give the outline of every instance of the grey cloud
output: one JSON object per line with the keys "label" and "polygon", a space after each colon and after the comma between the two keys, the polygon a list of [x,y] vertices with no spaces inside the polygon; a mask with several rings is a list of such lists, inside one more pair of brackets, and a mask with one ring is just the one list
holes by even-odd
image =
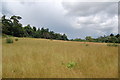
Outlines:
{"label": "grey cloud", "polygon": [[64,8],[68,11],[68,15],[77,16],[84,16],[95,15],[101,13],[106,13],[110,15],[110,14],[114,15],[112,14],[117,14],[117,10],[115,8],[119,7],[117,6],[117,2],[73,2],[75,3],[69,2],[64,2],[62,3]]}
{"label": "grey cloud", "polygon": [[2,17],[2,2],[0,0],[0,17]]}
{"label": "grey cloud", "polygon": [[103,32],[105,33],[103,34],[111,34],[111,32],[112,32],[114,27],[105,27],[107,28],[103,28],[99,29]]}
{"label": "grey cloud", "polygon": [[[117,17],[114,16],[118,16],[118,3],[116,2],[73,2],[75,3],[68,2],[64,2],[62,3],[64,8],[65,8],[67,13],[66,16],[74,17],[76,19],[72,21],[77,25],[72,26],[74,27],[78,28],[76,29],[88,30],[88,32],[94,31],[93,32],[93,33],[98,32],[106,34],[109,34],[113,32],[117,33],[117,31],[118,28],[115,27],[118,27],[116,21],[117,23]],[[116,31],[114,31],[115,29],[116,29]],[[100,25],[103,24],[105,25]],[[95,30],[90,30],[93,29]],[[85,34],[87,34],[86,32]],[[90,34],[92,34],[91,32]]]}
{"label": "grey cloud", "polygon": [[2,2],[2,11],[1,9],[2,13],[2,14],[7,15],[13,14],[12,13],[12,12],[6,5],[8,4],[6,2]]}
{"label": "grey cloud", "polygon": [[[22,24],[23,22],[23,25],[31,24],[32,26],[49,28],[49,29],[54,31],[57,32],[61,33],[65,33],[67,34],[69,38],[76,38],[78,37],[83,38],[86,36],[90,36],[97,37],[106,34],[111,33],[116,25],[115,25],[114,21],[112,25],[108,24],[106,25],[108,26],[101,26],[101,24],[105,22],[105,23],[110,19],[114,17],[117,14],[116,5],[117,7],[116,3],[99,3],[86,3],[88,2],[81,3],[77,2],[79,3],[62,2],[64,3],[46,2],[37,2],[39,3],[32,1],[34,2],[24,2],[24,0],[16,3],[9,2],[3,3],[3,7],[2,10],[3,14],[10,15],[19,15],[23,18],[21,21]],[[83,17],[83,19],[80,18]],[[64,12],[65,10],[65,14]],[[80,23],[80,27],[79,25]]]}

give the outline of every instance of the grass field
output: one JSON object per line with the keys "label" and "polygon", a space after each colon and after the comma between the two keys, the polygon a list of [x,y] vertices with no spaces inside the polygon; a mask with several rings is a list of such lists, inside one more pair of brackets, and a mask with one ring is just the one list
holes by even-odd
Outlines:
{"label": "grass field", "polygon": [[[3,39],[3,41],[2,46],[3,44],[2,51],[2,68],[3,72],[2,74],[3,78],[28,78],[113,78],[118,77],[118,47],[110,47],[103,43],[86,43],[66,41],[52,40],[41,39],[27,38],[19,38],[19,40],[14,42],[13,44],[9,44],[5,43],[5,39]],[[70,62],[74,62],[77,64],[72,68],[68,68],[67,65]]]}

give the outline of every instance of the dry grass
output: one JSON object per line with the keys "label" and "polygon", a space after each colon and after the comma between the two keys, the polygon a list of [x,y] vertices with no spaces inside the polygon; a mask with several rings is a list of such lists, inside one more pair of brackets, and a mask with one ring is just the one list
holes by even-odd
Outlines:
{"label": "dry grass", "polygon": [[2,38],[0,36],[0,79],[2,79]]}
{"label": "dry grass", "polygon": [[[3,49],[2,47],[3,55],[3,59],[2,57],[3,65],[3,78],[9,78],[7,77],[18,78],[113,78],[118,77],[118,47],[110,47],[105,45],[94,44],[90,44],[87,46],[86,47],[85,43],[73,42],[61,41],[49,40],[41,39],[23,38],[19,38],[19,41],[12,43],[14,44],[9,44],[5,43],[5,41],[3,38]],[[71,61],[77,63],[75,67],[71,69],[67,68],[66,64]]]}

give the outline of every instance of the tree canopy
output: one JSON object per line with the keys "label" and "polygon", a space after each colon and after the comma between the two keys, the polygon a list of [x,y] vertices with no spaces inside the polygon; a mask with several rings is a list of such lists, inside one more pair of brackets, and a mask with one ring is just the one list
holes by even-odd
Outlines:
{"label": "tree canopy", "polygon": [[97,37],[99,38],[93,38],[90,36],[86,36],[86,38],[84,39],[79,38],[75,39],[70,39],[73,41],[81,41],[86,42],[84,41],[91,42],[97,42],[110,43],[120,43],[120,34],[114,35],[115,34],[111,34],[107,36],[104,35],[104,36]]}
{"label": "tree canopy", "polygon": [[6,18],[5,14],[3,17],[2,15],[2,33],[4,34],[11,35],[17,37],[26,37],[41,38],[49,39],[64,40],[68,40],[67,36],[65,35],[67,34],[54,33],[56,32],[50,31],[47,27],[46,30],[43,26],[40,30],[40,28],[37,29],[34,25],[32,28],[30,24],[29,24],[26,26],[22,26],[22,24],[18,21],[23,18],[19,16],[15,16],[15,15],[10,17],[10,19],[6,19]]}
{"label": "tree canopy", "polygon": [[[17,37],[25,37],[40,38],[50,39],[61,40],[68,40],[70,39],[68,39],[66,34],[55,33],[54,31],[51,31],[47,28],[41,27],[43,28],[37,28],[34,26],[32,26],[29,24],[25,26],[22,25],[19,20],[23,19],[21,18],[23,17],[12,15],[14,16],[12,16],[8,19],[7,20],[5,15],[3,15],[0,21],[0,25],[2,25],[2,33],[7,35],[11,35]],[[111,34],[107,36],[103,35],[105,36],[101,36],[97,38],[93,38],[90,36],[86,36],[86,38],[84,39],[79,38],[73,39],[70,40],[72,41],[82,41],[86,42],[84,41],[93,42],[98,42],[113,43],[120,43],[120,34],[117,34],[115,35],[111,33]]]}

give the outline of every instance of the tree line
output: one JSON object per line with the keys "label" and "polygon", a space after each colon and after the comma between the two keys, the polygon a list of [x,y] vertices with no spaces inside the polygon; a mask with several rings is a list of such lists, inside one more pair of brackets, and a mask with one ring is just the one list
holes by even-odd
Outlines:
{"label": "tree line", "polygon": [[44,29],[46,28],[40,28],[42,29],[38,28],[37,30],[37,28],[33,26],[32,28],[29,23],[27,26],[22,26],[22,24],[18,21],[23,18],[19,16],[12,16],[8,19],[7,20],[5,15],[3,15],[2,18],[2,33],[7,35],[11,35],[17,37],[25,37],[40,38],[50,39],[63,40],[68,40],[67,36],[65,35],[67,34],[62,34],[56,33],[53,31],[49,31],[49,29],[48,28]]}
{"label": "tree line", "polygon": [[89,42],[97,42],[110,43],[120,43],[120,34],[117,34],[115,35],[111,33],[111,34],[107,36],[103,35],[105,36],[101,36],[97,38],[93,38],[90,36],[86,36],[86,38],[84,39],[79,38],[73,39],[70,40],[72,41],[76,41]]}
{"label": "tree line", "polygon": [[105,36],[101,36],[97,38],[93,38],[90,36],[86,36],[86,38],[84,39],[79,38],[73,39],[68,39],[66,35],[66,34],[55,33],[54,31],[50,31],[47,27],[46,29],[42,27],[40,30],[40,28],[36,28],[35,26],[30,27],[32,26],[29,24],[26,26],[24,26],[18,21],[23,18],[19,16],[14,16],[16,15],[9,17],[11,18],[7,18],[5,17],[7,16],[3,15],[0,22],[0,25],[2,25],[2,33],[4,34],[13,36],[18,37],[25,37],[40,38],[50,39],[61,40],[65,40],[76,41],[91,42],[98,42],[113,43],[120,43],[120,34],[115,34],[117,35],[111,34],[107,36],[103,35]]}

